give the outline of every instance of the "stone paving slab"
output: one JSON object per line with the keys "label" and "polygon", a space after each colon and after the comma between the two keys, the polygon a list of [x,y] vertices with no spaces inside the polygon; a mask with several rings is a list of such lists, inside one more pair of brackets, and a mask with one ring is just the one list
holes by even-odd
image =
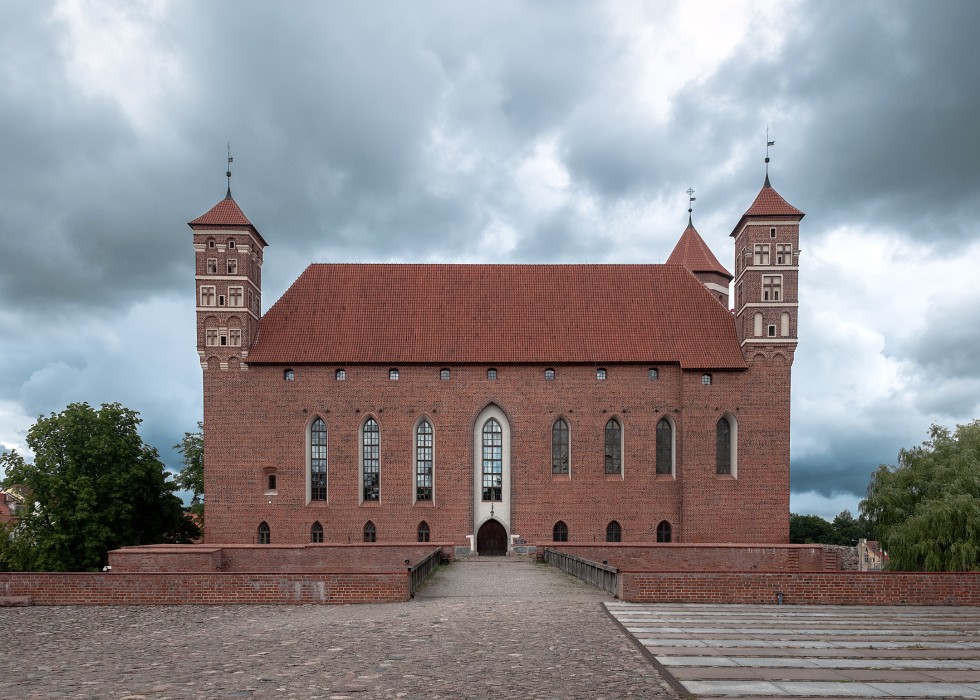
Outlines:
{"label": "stone paving slab", "polygon": [[458,562],[440,568],[412,602],[379,605],[305,606],[77,606],[0,608],[0,699],[91,698],[166,700],[180,698],[321,698],[325,700],[530,698],[538,700],[624,700],[628,698],[674,698],[679,695],[601,607],[610,596],[544,564],[499,559],[486,562]]}
{"label": "stone paving slab", "polygon": [[634,604],[608,600],[606,608],[648,653],[653,661],[680,690],[702,697],[980,697],[980,608],[795,606],[789,609],[773,606],[663,605]]}

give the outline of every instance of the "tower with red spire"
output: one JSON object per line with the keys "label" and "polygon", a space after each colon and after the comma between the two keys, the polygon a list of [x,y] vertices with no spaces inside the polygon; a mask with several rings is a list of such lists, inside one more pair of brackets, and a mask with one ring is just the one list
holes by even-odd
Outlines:
{"label": "tower with red spire", "polygon": [[688,224],[667,260],[667,264],[678,264],[683,266],[698,278],[717,300],[727,309],[729,305],[729,287],[733,277],[731,273],[720,263],[694,227],[690,208]]}
{"label": "tower with red spire", "polygon": [[731,232],[735,242],[735,260],[734,309],[738,339],[747,361],[754,363],[753,357],[771,359],[781,355],[787,365],[791,365],[797,343],[799,254],[799,225],[804,213],[791,205],[771,186],[767,172],[763,188]]}
{"label": "tower with red spire", "polygon": [[205,213],[187,224],[192,228],[196,262],[195,280],[196,286],[197,347],[203,369],[248,370],[247,357],[256,337],[261,311],[261,269],[266,242],[232,198],[229,186],[226,197]]}

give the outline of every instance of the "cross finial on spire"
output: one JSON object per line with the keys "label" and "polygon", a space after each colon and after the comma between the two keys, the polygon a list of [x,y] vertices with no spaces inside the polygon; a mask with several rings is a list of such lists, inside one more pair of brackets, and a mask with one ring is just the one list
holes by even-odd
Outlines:
{"label": "cross finial on spire", "polygon": [[769,127],[767,123],[766,136],[766,155],[765,160],[766,170],[765,187],[771,187],[769,179],[768,170],[770,160],[769,153],[769,148],[775,144],[775,141],[769,139]]}
{"label": "cross finial on spire", "polygon": [[692,216],[693,208],[693,203],[697,199],[693,196],[695,191],[690,186],[686,191],[689,196],[689,210],[688,208],[689,216],[689,226],[693,226]]}
{"label": "cross finial on spire", "polygon": [[230,199],[231,197],[230,187],[231,171],[231,165],[233,161],[230,150],[230,142],[228,142],[228,152],[227,161],[228,165],[227,168],[226,175],[228,182],[228,187],[227,191],[226,198]]}

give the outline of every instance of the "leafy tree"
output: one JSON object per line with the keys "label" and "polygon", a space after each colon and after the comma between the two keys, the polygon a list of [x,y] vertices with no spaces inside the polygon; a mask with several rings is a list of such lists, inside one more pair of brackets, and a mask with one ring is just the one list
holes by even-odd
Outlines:
{"label": "leafy tree", "polygon": [[790,542],[797,544],[809,544],[822,543],[831,544],[835,542],[835,535],[833,526],[826,520],[816,515],[800,515],[790,513]]}
{"label": "leafy tree", "polygon": [[836,516],[832,523],[834,534],[833,544],[848,546],[855,546],[860,539],[875,540],[873,529],[863,514],[855,519],[849,510],[844,510]]}
{"label": "leafy tree", "polygon": [[6,469],[5,485],[19,484],[29,496],[18,513],[19,519],[2,551],[8,568],[34,570],[99,570],[106,563],[108,550],[123,546],[167,542],[187,542],[197,535],[197,527],[185,517],[180,499],[174,493],[178,486],[169,480],[155,449],[143,443],[137,431],[141,421],[137,413],[118,404],[104,404],[98,410],[85,403],[75,403],[60,413],[39,418],[29,431],[26,442],[36,457],[32,465],[16,452],[0,455],[0,462]]}
{"label": "leafy tree", "polygon": [[888,568],[896,570],[962,571],[980,570],[980,420],[960,426],[953,432],[936,424],[930,428],[930,438],[920,446],[901,450],[897,466],[883,465],[872,475],[867,497],[861,504],[861,510],[873,525],[889,557]]}
{"label": "leafy tree", "polygon": [[175,477],[175,482],[180,489],[192,491],[191,512],[195,514],[199,520],[203,521],[204,510],[203,506],[204,494],[203,452],[204,445],[203,438],[203,423],[199,421],[197,425],[197,431],[191,432],[185,432],[183,439],[173,448],[182,454],[183,467]]}

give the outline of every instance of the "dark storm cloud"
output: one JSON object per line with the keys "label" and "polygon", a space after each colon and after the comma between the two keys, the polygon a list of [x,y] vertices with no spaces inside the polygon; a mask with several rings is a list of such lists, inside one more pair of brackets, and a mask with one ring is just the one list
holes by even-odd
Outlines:
{"label": "dark storm cloud", "polygon": [[732,134],[749,134],[761,144],[761,125],[773,121],[776,186],[789,192],[806,192],[806,206],[819,213],[822,225],[871,223],[877,226],[891,226],[911,237],[974,237],[980,208],[974,195],[980,186],[980,134],[975,127],[980,115],[980,97],[973,87],[980,72],[980,52],[975,51],[975,27],[980,25],[980,3],[956,2],[937,5],[914,2],[876,2],[847,5],[846,11],[835,3],[809,3],[787,32],[779,52],[770,57],[754,51],[749,42],[710,79],[683,92],[675,104],[674,127],[711,134],[731,144]]}
{"label": "dark storm cloud", "polygon": [[[689,184],[699,191],[695,222],[723,263],[730,266],[728,232],[761,184],[765,124],[773,126],[773,184],[808,215],[803,233],[809,246],[842,224],[928,241],[977,238],[980,141],[978,100],[980,3],[800,3],[786,26],[755,23],[731,56],[672,95],[663,118],[649,115],[643,83],[629,84],[630,46],[614,33],[601,4],[523,3],[168,3],[153,25],[145,53],[176,66],[173,84],[130,75],[115,88],[158,90],[134,118],[117,94],[93,91],[70,77],[66,23],[32,0],[17,0],[0,5],[0,301],[1,396],[33,415],[61,409],[68,400],[123,400],[144,413],[153,444],[164,449],[193,426],[201,406],[193,340],[173,335],[192,331],[191,310],[161,304],[135,309],[143,301],[190,298],[193,256],[186,224],[224,196],[225,142],[232,141],[235,198],[270,243],[264,274],[268,307],[309,262],[385,261],[596,262],[622,255],[598,222],[658,202],[680,200],[677,233],[683,228],[683,191]],[[909,403],[932,417],[970,411],[980,317],[951,303],[933,305],[928,328],[888,336],[884,354],[909,367],[915,384]],[[917,417],[875,403],[861,426],[793,460],[793,490],[863,494],[871,469],[922,438],[908,435]],[[540,207],[514,173],[546,141],[569,176],[565,195]],[[794,374],[797,397],[829,384],[819,363],[842,363],[818,328],[802,342]],[[793,428],[826,437],[842,417],[796,414]],[[654,232],[650,260],[662,260],[670,250],[673,220]],[[509,251],[484,240],[497,226],[514,231]],[[149,353],[143,343],[166,335],[165,351]],[[846,275],[829,275],[817,285],[849,285]],[[686,65],[649,65],[652,72],[684,72]],[[594,218],[582,214],[586,198]]]}

